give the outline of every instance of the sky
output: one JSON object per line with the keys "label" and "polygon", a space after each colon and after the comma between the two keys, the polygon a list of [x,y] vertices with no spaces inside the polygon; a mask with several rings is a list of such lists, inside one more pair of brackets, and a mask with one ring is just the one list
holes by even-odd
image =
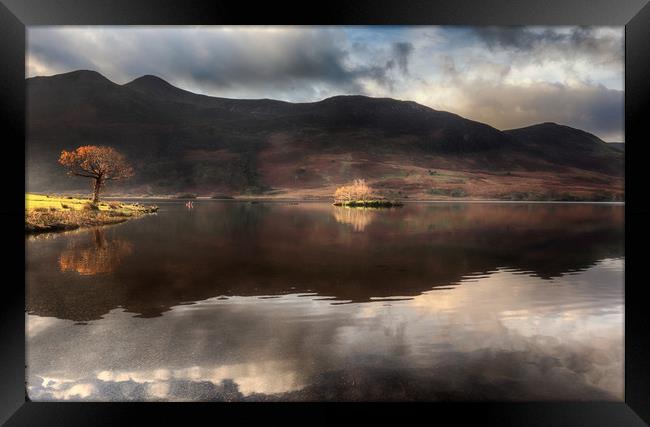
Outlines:
{"label": "sky", "polygon": [[503,130],[545,122],[554,122],[582,129],[610,142],[624,142],[624,27],[529,27],[395,26],[270,26],[260,27],[238,26],[137,27],[129,26],[28,27],[26,65],[27,77],[52,75],[80,69],[95,70],[120,85],[146,74],[156,75],[181,88],[206,95],[234,98],[268,98],[296,102],[312,102],[336,95],[355,94],[415,101],[435,109],[449,111]]}

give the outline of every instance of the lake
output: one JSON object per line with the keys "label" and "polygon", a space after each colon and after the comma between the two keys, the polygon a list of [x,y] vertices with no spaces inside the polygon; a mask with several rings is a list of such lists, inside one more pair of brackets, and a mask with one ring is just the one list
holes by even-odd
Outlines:
{"label": "lake", "polygon": [[248,202],[197,200],[191,211],[180,201],[158,201],[159,213],[117,225],[26,237],[26,341],[27,389],[31,400],[136,401],[228,401],[497,400],[624,400],[624,206],[612,204],[560,203],[409,203],[399,209],[369,210],[334,207],[327,203]]}

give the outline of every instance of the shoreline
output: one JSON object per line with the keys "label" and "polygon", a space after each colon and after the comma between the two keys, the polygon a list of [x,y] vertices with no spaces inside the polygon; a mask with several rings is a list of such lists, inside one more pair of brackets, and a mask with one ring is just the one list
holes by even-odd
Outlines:
{"label": "shoreline", "polygon": [[[119,224],[158,211],[158,206],[152,204],[147,206],[138,201],[156,201],[164,203],[184,203],[189,200],[204,202],[293,204],[306,203],[326,203],[338,207],[331,197],[313,198],[247,197],[215,198],[204,196],[193,198],[182,198],[171,196],[134,196],[130,195],[114,196],[105,196],[95,209],[90,207],[90,199],[63,195],[52,195],[32,193],[26,193],[25,220],[25,235],[34,235],[49,233],[57,233],[93,227]],[[467,198],[413,199],[401,199],[391,202],[391,206],[402,206],[408,204],[462,204],[466,203],[507,204],[592,204],[625,206],[625,201],[579,200],[514,200]],[[348,206],[338,206],[349,208],[364,208],[355,204]]]}
{"label": "shoreline", "polygon": [[28,235],[69,231],[78,229],[117,224],[149,214],[155,213],[158,209],[157,205],[146,206],[139,203],[128,203],[104,200],[92,205],[90,199],[80,198],[74,198],[70,196],[60,197],[30,193],[26,193],[25,218],[25,234]]}
{"label": "shoreline", "polygon": [[[333,198],[287,198],[265,197],[235,197],[231,199],[214,199],[210,197],[201,196],[194,198],[179,198],[164,196],[113,196],[109,199],[134,200],[146,200],[170,202],[184,202],[192,200],[199,201],[242,203],[243,202],[288,203],[333,203]],[[442,198],[440,199],[398,199],[397,202],[405,204],[412,203],[519,203],[528,204],[533,203],[542,204],[546,203],[605,204],[625,205],[626,201],[580,200],[520,200],[498,199],[472,198]],[[108,200],[109,196],[104,199]]]}
{"label": "shoreline", "polygon": [[[625,203],[625,194],[614,195],[610,194],[568,194],[530,193],[521,193],[490,195],[469,194],[461,196],[456,196],[445,194],[437,194],[433,195],[425,194],[399,195],[387,196],[380,194],[376,195],[385,200],[389,200],[401,203],[418,202],[523,202],[531,203],[536,202],[574,202],[597,203]],[[106,201],[133,200],[188,201],[193,200],[202,201],[207,200],[249,202],[275,201],[282,202],[334,202],[333,192],[328,192],[313,194],[302,192],[292,192],[283,194],[245,194],[199,195],[190,193],[186,195],[172,194],[160,194],[116,193],[104,195],[102,199]],[[87,197],[82,193],[68,192],[70,193],[55,193],[57,197]]]}

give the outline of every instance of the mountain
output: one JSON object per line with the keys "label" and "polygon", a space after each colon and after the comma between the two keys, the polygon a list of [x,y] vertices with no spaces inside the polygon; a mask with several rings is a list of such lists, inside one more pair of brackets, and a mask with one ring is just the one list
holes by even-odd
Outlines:
{"label": "mountain", "polygon": [[60,151],[86,144],[109,145],[123,152],[136,167],[137,176],[121,186],[112,187],[115,191],[158,194],[183,192],[298,196],[328,196],[336,186],[355,178],[365,177],[377,191],[392,197],[429,197],[461,192],[470,196],[506,198],[514,192],[530,194],[572,188],[584,195],[605,192],[615,197],[622,196],[623,155],[593,135],[570,127],[547,123],[503,132],[488,125],[408,101],[360,96],[337,96],[312,103],[295,103],[266,99],[228,99],[195,94],[176,87],[154,75],[143,76],[123,85],[112,82],[97,72],[82,70],[48,77],[27,78],[27,186],[30,191],[86,190],[87,183],[67,177],[56,161]]}

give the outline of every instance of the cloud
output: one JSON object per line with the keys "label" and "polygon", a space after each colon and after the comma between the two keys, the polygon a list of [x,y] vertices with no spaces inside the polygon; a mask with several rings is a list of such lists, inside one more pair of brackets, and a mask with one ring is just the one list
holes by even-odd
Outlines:
{"label": "cloud", "polygon": [[468,69],[457,64],[451,56],[444,56],[439,59],[440,78],[433,81],[423,82],[418,86],[411,88],[407,97],[440,110],[450,110],[465,117],[491,125],[502,130],[526,126],[542,122],[554,122],[585,130],[594,134],[607,141],[624,141],[624,91],[608,88],[599,83],[578,81],[554,82],[539,80],[524,82],[518,80],[510,81],[506,78],[513,71],[511,66],[497,63],[485,62],[472,62]]}
{"label": "cloud", "polygon": [[528,55],[528,60],[540,61],[557,59],[558,57],[571,58],[578,56],[587,56],[597,63],[602,64],[620,64],[623,56],[623,35],[621,31],[604,27],[497,27],[492,26],[488,27],[476,27],[472,29],[475,34],[489,49],[494,50],[500,49],[516,51]]}
{"label": "cloud", "polygon": [[408,74],[408,68],[409,58],[414,51],[414,47],[412,43],[408,42],[397,42],[393,44],[393,51],[399,68],[404,74]]}
{"label": "cloud", "polygon": [[567,125],[594,133],[607,140],[623,141],[623,92],[606,88],[599,85],[582,85],[573,87],[558,83],[536,83],[527,87],[504,84],[490,86],[468,83],[461,88],[467,101],[463,109],[466,116],[481,121],[491,123],[498,128],[506,129],[539,123],[541,119]]}

